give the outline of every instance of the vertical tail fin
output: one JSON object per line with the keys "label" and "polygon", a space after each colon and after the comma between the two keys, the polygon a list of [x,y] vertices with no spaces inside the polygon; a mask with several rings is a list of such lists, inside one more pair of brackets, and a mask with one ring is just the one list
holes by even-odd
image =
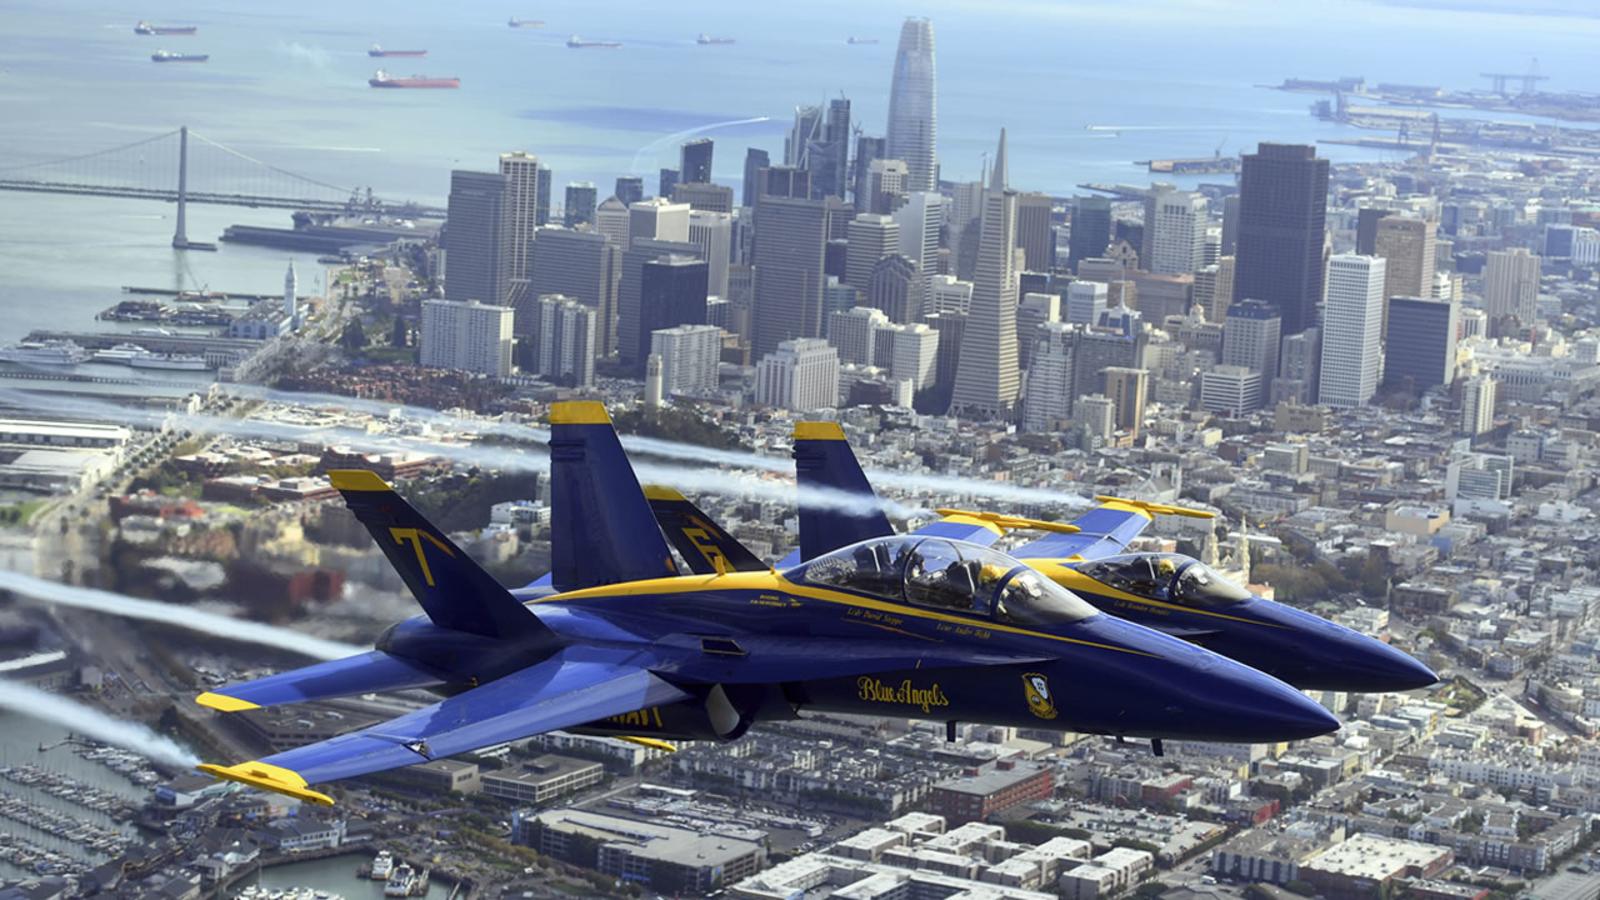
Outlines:
{"label": "vertical tail fin", "polygon": [[561,591],[679,574],[665,541],[624,452],[603,404],[593,401],[570,401],[553,404],[550,412],[552,473],[552,581]]}
{"label": "vertical tail fin", "polygon": [[646,485],[644,492],[657,523],[695,574],[721,574],[733,571],[768,571],[769,567],[673,487]]}
{"label": "vertical tail fin", "polygon": [[799,507],[801,558],[807,560],[859,541],[892,535],[894,531],[886,516],[877,506],[848,511],[824,507],[817,503],[815,490],[827,491],[859,498],[874,505],[877,497],[847,442],[842,429],[837,422],[798,422],[795,427],[793,453],[800,492]]}
{"label": "vertical tail fin", "polygon": [[359,521],[364,524],[428,616],[437,626],[489,637],[503,637],[526,634],[543,629],[538,620],[501,585],[405,501],[374,472],[363,470],[332,470],[327,474]]}

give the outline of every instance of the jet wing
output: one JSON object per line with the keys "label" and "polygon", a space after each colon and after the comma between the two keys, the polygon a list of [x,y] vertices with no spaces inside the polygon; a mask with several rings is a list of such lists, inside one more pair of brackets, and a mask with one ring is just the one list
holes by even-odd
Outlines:
{"label": "jet wing", "polygon": [[445,679],[413,663],[374,649],[369,652],[296,669],[206,692],[195,698],[198,704],[225,712],[234,712],[262,707],[378,692],[430,687],[444,683]]}
{"label": "jet wing", "polygon": [[449,756],[496,743],[523,738],[649,707],[676,702],[690,695],[646,670],[646,659],[636,651],[569,648],[547,660],[412,713],[352,733],[234,766],[203,765],[198,768],[216,777],[236,781],[318,803],[332,805],[332,797],[309,789],[311,785],[392,769]]}
{"label": "jet wing", "polygon": [[1212,518],[1212,512],[1159,503],[1106,496],[1097,496],[1101,505],[1074,520],[1075,533],[1050,534],[1037,540],[1012,549],[1010,554],[1020,559],[1066,559],[1091,560],[1119,554],[1160,514],[1200,518]]}

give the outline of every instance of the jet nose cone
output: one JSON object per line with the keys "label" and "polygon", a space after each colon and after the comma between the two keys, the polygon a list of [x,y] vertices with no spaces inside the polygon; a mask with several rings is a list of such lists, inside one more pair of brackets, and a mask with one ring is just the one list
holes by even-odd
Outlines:
{"label": "jet nose cone", "polygon": [[1304,739],[1334,732],[1343,726],[1336,716],[1304,694],[1263,673],[1252,673],[1249,693],[1233,712],[1240,732],[1248,734],[1241,739],[1256,742],[1274,742]]}
{"label": "jet nose cone", "polygon": [[1396,691],[1412,690],[1430,686],[1438,682],[1438,676],[1427,666],[1408,654],[1381,642],[1374,642],[1381,650],[1373,654],[1373,658],[1366,667],[1372,672],[1374,680],[1387,685],[1381,690]]}

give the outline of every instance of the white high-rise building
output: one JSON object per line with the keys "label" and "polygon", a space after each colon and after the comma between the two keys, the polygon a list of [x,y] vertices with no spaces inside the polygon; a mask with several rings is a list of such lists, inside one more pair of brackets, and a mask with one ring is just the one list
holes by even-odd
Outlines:
{"label": "white high-rise building", "polygon": [[1487,375],[1481,375],[1467,380],[1463,383],[1460,431],[1465,434],[1475,436],[1491,431],[1494,425],[1494,415],[1497,396],[1497,385],[1493,378]]}
{"label": "white high-rise building", "polygon": [[[499,172],[507,177],[507,204],[510,210],[506,252],[509,258],[508,266],[510,278],[520,280],[526,277],[529,266],[529,251],[535,230],[540,224],[538,213],[540,201],[540,164],[537,156],[523,151],[501,153],[499,160]],[[548,211],[548,194],[544,199]]]}
{"label": "white high-rise building", "polygon": [[1318,401],[1329,406],[1350,407],[1365,405],[1377,388],[1384,301],[1383,292],[1386,275],[1386,262],[1381,257],[1341,254],[1330,257],[1323,320]]}
{"label": "white high-rise building", "polygon": [[921,390],[933,384],[936,373],[939,342],[939,333],[924,323],[896,325],[892,323],[874,336],[876,346],[874,358],[879,368],[887,368],[892,379],[910,381],[913,391]]}
{"label": "white high-rise building", "polygon": [[689,242],[691,206],[687,203],[675,203],[659,196],[634,203],[629,208],[629,240],[643,239],[683,242]]}
{"label": "white high-rise building", "polygon": [[722,343],[722,329],[711,325],[680,325],[671,328],[656,330],[651,333],[651,355],[660,357],[663,392],[669,396],[683,395],[702,396],[713,394],[718,386],[718,372]]}
{"label": "white high-rise building", "polygon": [[619,249],[627,249],[630,244],[629,238],[631,223],[631,214],[626,204],[615,197],[611,197],[602,202],[596,209],[594,229],[603,235]]}
{"label": "white high-rise building", "polygon": [[1034,342],[1025,395],[1023,425],[1025,431],[1039,433],[1055,431],[1072,416],[1074,379],[1073,353],[1076,327],[1066,322],[1048,322],[1039,326],[1029,336]]}
{"label": "white high-rise building", "polygon": [[880,158],[869,161],[867,172],[867,200],[864,211],[878,213],[892,213],[898,210],[906,200],[908,175],[907,164],[900,159]]}
{"label": "white high-rise building", "polygon": [[890,216],[870,213],[856,215],[847,225],[847,234],[845,282],[863,294],[867,293],[874,266],[882,259],[897,252],[900,244],[898,223]]}
{"label": "white high-rise building", "polygon": [[429,299],[422,304],[420,363],[423,367],[453,369],[496,377],[508,376],[511,370],[513,309],[506,306],[484,304],[474,300],[463,302]]}
{"label": "white high-rise building", "polygon": [[899,228],[899,253],[917,265],[926,286],[925,295],[931,296],[933,280],[937,277],[937,264],[940,234],[945,221],[946,201],[943,195],[933,192],[916,192],[909,195],[905,204],[892,215]]}
{"label": "white high-rise building", "polygon": [[1202,194],[1177,190],[1172,185],[1156,185],[1146,198],[1143,237],[1140,259],[1143,269],[1154,274],[1172,275],[1193,273],[1204,266],[1207,200]]}
{"label": "white high-rise building", "polygon": [[1068,285],[1064,320],[1070,323],[1089,326],[1096,324],[1101,316],[1109,307],[1109,286],[1104,282],[1074,281]]}
{"label": "white high-rise building", "polygon": [[936,92],[934,35],[931,23],[928,19],[909,18],[903,23],[892,76],[886,137],[886,157],[905,161],[908,168],[907,189],[913,191],[937,191],[938,174],[936,130],[937,96]]}
{"label": "white high-rise building", "polygon": [[1535,321],[1540,276],[1541,260],[1523,247],[1509,250],[1488,252],[1484,274],[1484,297],[1485,309],[1491,326],[1504,317],[1513,316],[1524,325],[1532,325]]}
{"label": "white high-rise building", "polygon": [[1004,421],[1013,419],[1020,388],[1016,326],[1017,293],[1015,231],[1016,194],[1007,185],[1006,133],[1002,128],[984,206],[974,276],[973,298],[959,353],[950,414],[962,417]]}
{"label": "white high-rise building", "polygon": [[297,274],[291,259],[285,274],[283,303],[284,319],[284,329],[291,332],[297,329],[299,322],[299,318],[297,302]]}
{"label": "white high-rise building", "polygon": [[876,335],[879,331],[890,327],[891,323],[885,313],[873,307],[858,306],[851,309],[830,314],[827,324],[827,340],[837,351],[841,363],[862,366],[875,366]]}
{"label": "white high-rise building", "polygon": [[598,336],[598,315],[596,310],[574,299],[559,295],[547,295],[539,298],[539,349],[536,368],[539,375],[549,380],[577,387],[591,386],[594,382],[594,361]]}
{"label": "white high-rise building", "polygon": [[816,338],[797,338],[781,342],[776,351],[763,358],[757,366],[755,401],[758,405],[784,408],[798,413],[834,407],[838,404],[840,365],[838,352],[824,340]]}
{"label": "white high-rise building", "polygon": [[925,314],[957,314],[966,315],[970,309],[973,287],[972,282],[959,280],[954,275],[934,275],[931,280]]}
{"label": "white high-rise building", "polygon": [[707,296],[727,298],[728,290],[733,217],[730,213],[690,210],[688,242],[701,249],[699,257],[707,263]]}
{"label": "white high-rise building", "polygon": [[1201,373],[1201,390],[1200,405],[1205,410],[1239,416],[1260,407],[1263,393],[1263,380],[1260,372],[1242,366],[1232,365],[1220,365]]}

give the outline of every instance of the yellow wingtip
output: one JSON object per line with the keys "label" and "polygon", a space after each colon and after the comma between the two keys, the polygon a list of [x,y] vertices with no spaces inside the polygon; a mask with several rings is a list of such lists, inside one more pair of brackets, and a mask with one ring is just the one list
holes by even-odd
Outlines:
{"label": "yellow wingtip", "polygon": [[678,747],[669,742],[652,738],[636,736],[620,736],[621,740],[641,746],[662,751],[668,753],[675,753]]}
{"label": "yellow wingtip", "polygon": [[252,761],[230,766],[211,764],[201,764],[197,766],[198,770],[219,779],[232,781],[272,791],[302,800],[328,806],[334,805],[333,797],[309,789],[304,778],[292,770],[258,761]]}
{"label": "yellow wingtip", "polygon": [[831,421],[802,421],[795,424],[793,440],[845,441],[846,438],[841,425],[837,422]]}
{"label": "yellow wingtip", "polygon": [[682,493],[669,486],[653,484],[642,485],[642,490],[647,500],[678,501],[686,499]]}
{"label": "yellow wingtip", "polygon": [[610,425],[612,421],[603,403],[596,401],[562,401],[551,404],[549,416],[550,425]]}
{"label": "yellow wingtip", "polygon": [[228,713],[257,709],[262,708],[257,704],[246,700],[208,691],[197,696],[194,701],[202,706]]}
{"label": "yellow wingtip", "polygon": [[334,488],[341,491],[371,492],[388,491],[393,490],[380,476],[369,470],[328,470],[327,475]]}
{"label": "yellow wingtip", "polygon": [[1108,506],[1139,511],[1151,516],[1158,515],[1171,515],[1194,518],[1215,518],[1215,513],[1205,510],[1151,501],[1145,501],[1106,495],[1098,495],[1093,499]]}

